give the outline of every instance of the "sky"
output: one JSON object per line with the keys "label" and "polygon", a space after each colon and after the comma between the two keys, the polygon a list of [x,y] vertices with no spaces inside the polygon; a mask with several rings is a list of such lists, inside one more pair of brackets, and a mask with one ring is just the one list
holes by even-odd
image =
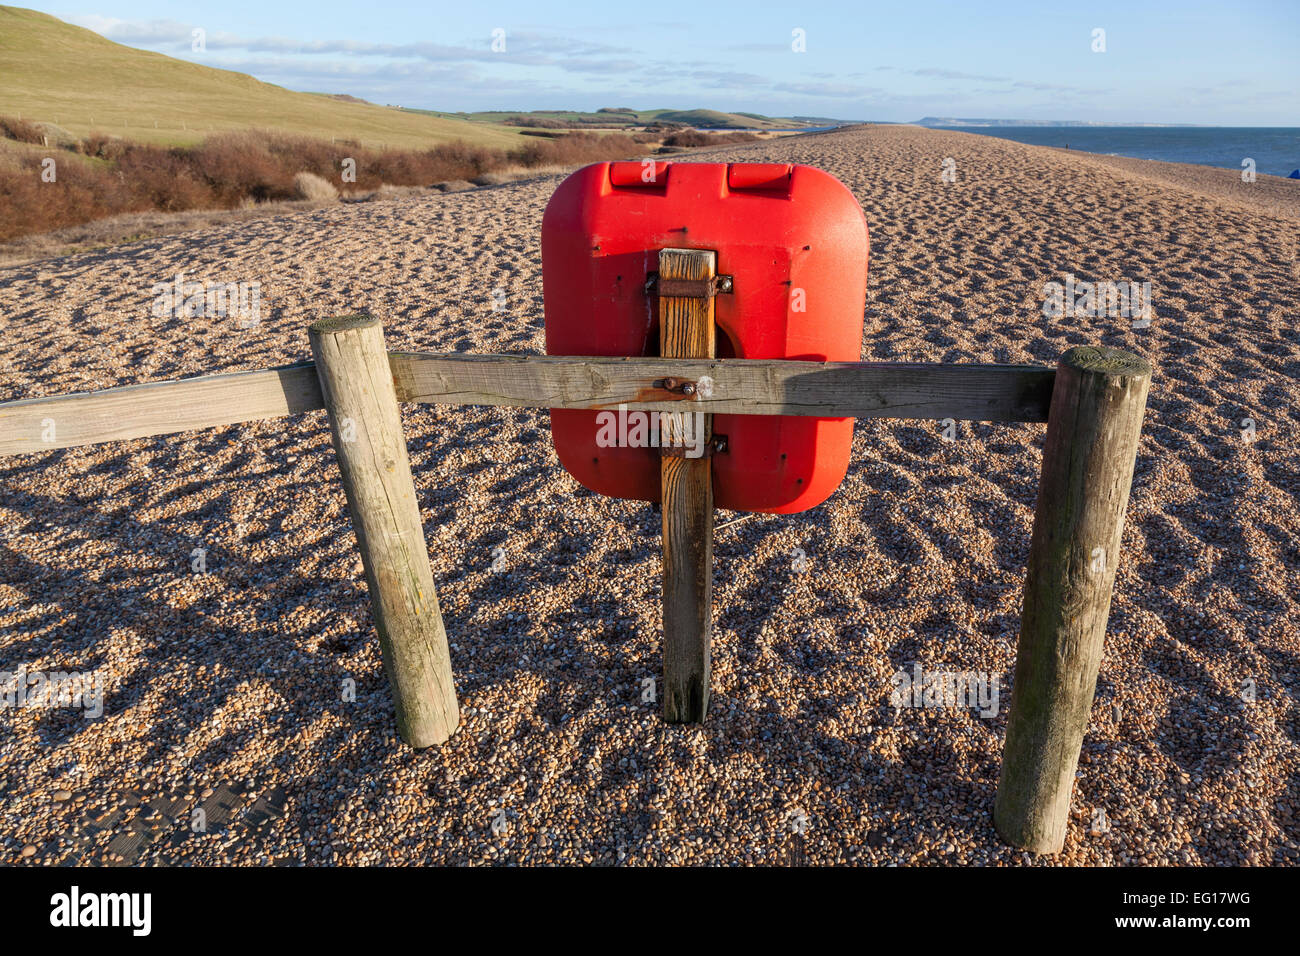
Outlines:
{"label": "sky", "polygon": [[[1300,0],[1221,2],[929,2],[714,2],[676,5],[612,0],[396,3],[374,0],[178,2],[174,0],[61,0],[34,7],[132,46],[243,73],[292,89],[350,94],[380,103],[447,111],[694,107],[857,120],[912,121],[928,116],[1300,127]],[[193,50],[195,29],[204,31],[205,49]]]}

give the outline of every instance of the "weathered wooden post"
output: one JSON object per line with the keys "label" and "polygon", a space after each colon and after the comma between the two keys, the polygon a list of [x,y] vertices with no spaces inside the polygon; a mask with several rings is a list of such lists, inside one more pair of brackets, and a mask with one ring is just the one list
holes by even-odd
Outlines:
{"label": "weathered wooden post", "polygon": [[446,635],[432,578],[392,376],[380,322],[368,316],[350,316],[320,320],[310,327],[309,336],[367,582],[384,663],[394,697],[399,731],[403,740],[417,749],[446,741],[457,728],[459,717]]}
{"label": "weathered wooden post", "polygon": [[1038,853],[1056,853],[1063,847],[1075,772],[1094,695],[1143,415],[1152,372],[1147,360],[1112,348],[1080,347],[1069,350],[1060,361],[1054,382],[1024,593],[1022,619],[1002,769],[994,809],[995,827],[1010,844]]}
{"label": "weathered wooden post", "polygon": [[[688,412],[661,414],[661,473],[663,544],[663,715],[668,722],[701,722],[707,711],[710,685],[713,510],[711,461],[712,415],[704,413],[702,435],[693,427]],[[661,358],[715,358],[715,338],[713,284],[716,274],[716,253],[707,250],[665,249],[659,252],[658,284]],[[698,458],[685,457],[681,443],[689,434],[692,445],[703,452]],[[675,440],[678,447],[666,447]]]}

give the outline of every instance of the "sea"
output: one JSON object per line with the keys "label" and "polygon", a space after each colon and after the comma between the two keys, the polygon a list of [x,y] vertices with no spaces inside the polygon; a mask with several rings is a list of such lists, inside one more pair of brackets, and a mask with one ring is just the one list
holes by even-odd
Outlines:
{"label": "sea", "polygon": [[940,128],[1004,138],[1025,144],[1058,147],[1095,153],[1244,170],[1243,160],[1254,159],[1256,173],[1286,177],[1300,167],[1300,128],[1202,127],[1121,127],[1117,126],[1079,127],[1010,126],[989,127],[953,126]]}

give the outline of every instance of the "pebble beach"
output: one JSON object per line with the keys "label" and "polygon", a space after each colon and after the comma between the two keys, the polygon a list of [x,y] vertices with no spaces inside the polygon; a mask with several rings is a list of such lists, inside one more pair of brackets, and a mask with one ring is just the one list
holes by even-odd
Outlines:
{"label": "pebble beach", "polygon": [[[801,515],[716,514],[712,708],[703,726],[667,726],[646,686],[660,674],[660,514],[648,503],[603,498],[578,486],[554,457],[546,410],[404,405],[404,426],[463,717],[447,744],[415,752],[400,743],[325,413],[0,459],[0,671],[91,672],[103,678],[103,716],[89,720],[76,708],[0,708],[0,863],[32,865],[1298,865],[1300,853],[1300,181],[1028,146],[989,137],[900,126],[863,126],[675,156],[672,160],[805,163],[837,175],[862,203],[871,237],[863,360],[1053,364],[1073,345],[1104,345],[1139,353],[1154,369],[1098,683],[1063,852],[1039,858],[1005,845],[992,824],[1045,426],[859,420],[847,479],[827,502]],[[306,208],[0,269],[0,401],[281,365],[310,358],[306,327],[320,317],[364,311],[381,320],[393,351],[542,353],[541,216],[561,174],[499,185]],[[177,278],[260,285],[260,322],[155,315],[156,287]],[[1045,282],[1150,282],[1151,318],[1044,314]],[[895,706],[895,673],[981,672],[1001,683],[999,708]]]}

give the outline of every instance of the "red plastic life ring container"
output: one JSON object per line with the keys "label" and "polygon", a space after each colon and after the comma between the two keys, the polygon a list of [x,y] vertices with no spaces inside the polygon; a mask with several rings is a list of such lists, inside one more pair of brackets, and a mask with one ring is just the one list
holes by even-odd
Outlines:
{"label": "red plastic life ring container", "polygon": [[[718,274],[733,276],[733,291],[715,298],[718,358],[856,361],[860,358],[869,242],[866,220],[853,194],[833,176],[810,166],[773,164],[656,163],[635,161],[594,164],[569,175],[552,196],[543,217],[542,243],[546,354],[586,356],[656,356],[659,348],[658,304],[645,288],[663,247],[716,250]],[[832,494],[847,472],[854,423],[852,418],[715,415],[713,433],[727,436],[727,451],[712,458],[715,506],[742,511],[792,513],[814,507]],[[597,411],[553,410],[551,416],[553,442],[563,467],[584,486],[607,496],[657,501],[661,492],[658,448],[597,446]]]}

